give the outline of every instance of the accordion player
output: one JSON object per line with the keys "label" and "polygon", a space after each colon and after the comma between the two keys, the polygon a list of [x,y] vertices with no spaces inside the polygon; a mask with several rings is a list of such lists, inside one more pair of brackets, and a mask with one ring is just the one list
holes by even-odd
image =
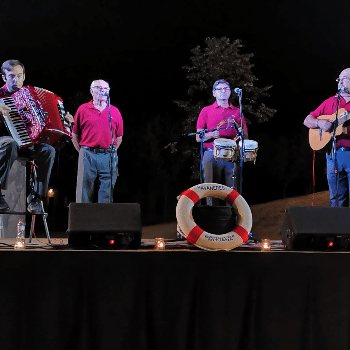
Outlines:
{"label": "accordion player", "polygon": [[11,111],[3,114],[3,121],[9,133],[18,144],[20,148],[28,147],[40,142],[48,144],[58,149],[60,149],[65,143],[71,139],[70,127],[65,118],[65,112],[62,99],[54,93],[44,89],[32,86],[24,86],[10,96],[0,99],[0,103],[4,104],[11,108]]}

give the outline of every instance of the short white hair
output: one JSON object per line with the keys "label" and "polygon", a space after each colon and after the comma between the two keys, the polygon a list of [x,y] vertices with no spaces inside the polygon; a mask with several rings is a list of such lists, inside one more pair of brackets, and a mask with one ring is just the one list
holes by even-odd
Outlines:
{"label": "short white hair", "polygon": [[109,83],[106,81],[102,79],[98,79],[93,81],[92,82],[90,86],[90,89],[94,87],[96,82],[99,81],[103,81],[107,83],[109,87]]}

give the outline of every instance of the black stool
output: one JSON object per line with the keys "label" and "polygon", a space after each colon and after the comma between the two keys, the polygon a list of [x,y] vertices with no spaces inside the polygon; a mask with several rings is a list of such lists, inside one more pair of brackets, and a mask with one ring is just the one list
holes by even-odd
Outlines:
{"label": "black stool", "polygon": [[[28,162],[31,164],[30,181],[30,186],[32,190],[34,183],[37,176],[34,161],[27,158],[19,157],[14,161],[19,163],[15,166],[15,163],[12,167],[10,171],[9,177],[16,180],[10,183],[8,190],[4,190],[5,198],[10,199],[9,204],[11,208],[17,208],[17,210],[11,210],[0,211],[0,217],[2,214],[20,216],[25,216],[28,214],[32,215],[30,235],[29,238],[29,242],[30,244],[34,231],[35,221],[36,215],[42,215],[46,234],[49,244],[51,244],[51,241],[46,219],[48,215],[47,213],[39,214],[32,214],[24,210],[27,206],[25,193],[26,189],[25,171],[20,170],[24,168]],[[6,227],[8,230],[11,225],[13,230],[17,229],[16,228],[16,224],[11,219],[11,224],[7,219],[6,223]],[[5,237],[4,234],[3,220],[1,216],[0,221],[1,238]],[[22,203],[24,199],[24,205],[20,204],[18,209],[18,203]],[[12,192],[15,193],[15,197],[11,196]],[[24,198],[20,198],[18,195],[22,196],[22,192]],[[17,183],[18,179],[20,179],[20,183]]]}
{"label": "black stool", "polygon": [[[51,240],[48,227],[46,217],[47,219],[48,214],[45,212],[41,213],[43,214],[33,214],[29,213],[32,215],[31,224],[31,226],[29,238],[29,243],[31,243],[32,238],[34,231],[35,224],[35,220],[37,215],[42,216],[45,230],[46,236],[48,240],[49,244],[51,244]],[[33,189],[36,178],[37,178],[36,165],[34,161],[30,161],[31,166],[30,177],[30,188]]]}

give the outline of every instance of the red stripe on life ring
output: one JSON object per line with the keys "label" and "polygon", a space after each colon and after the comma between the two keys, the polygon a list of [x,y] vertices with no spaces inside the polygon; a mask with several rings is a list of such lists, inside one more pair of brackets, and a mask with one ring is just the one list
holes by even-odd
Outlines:
{"label": "red stripe on life ring", "polygon": [[199,195],[197,193],[190,189],[187,190],[181,193],[181,197],[183,195],[187,197],[191,200],[192,200],[194,204],[198,202],[200,199]]}
{"label": "red stripe on life ring", "polygon": [[245,242],[248,240],[249,237],[249,234],[247,230],[241,226],[237,225],[239,226],[236,226],[233,230],[233,232],[237,233],[242,239],[244,243]]}
{"label": "red stripe on life ring", "polygon": [[186,238],[190,243],[195,244],[196,244],[199,238],[205,230],[201,229],[197,224],[189,233],[187,237]]}
{"label": "red stripe on life ring", "polygon": [[240,196],[240,195],[237,191],[233,190],[226,196],[225,200],[228,204],[232,205],[238,196]]}

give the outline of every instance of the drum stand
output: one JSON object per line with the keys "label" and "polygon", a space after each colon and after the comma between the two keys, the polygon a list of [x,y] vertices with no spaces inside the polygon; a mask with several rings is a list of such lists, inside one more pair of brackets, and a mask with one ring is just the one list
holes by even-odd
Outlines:
{"label": "drum stand", "polygon": [[236,165],[234,162],[232,173],[232,187],[230,188],[235,189],[235,183],[236,179],[235,172],[235,165]]}

